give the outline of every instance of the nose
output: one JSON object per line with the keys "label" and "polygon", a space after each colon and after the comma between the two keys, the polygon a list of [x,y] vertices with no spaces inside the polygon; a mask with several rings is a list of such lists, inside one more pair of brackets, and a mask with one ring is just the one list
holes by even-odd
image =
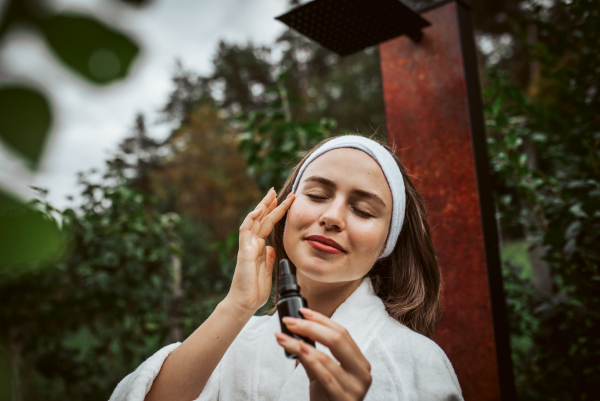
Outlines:
{"label": "nose", "polygon": [[344,199],[341,197],[337,197],[334,201],[329,204],[328,207],[321,216],[319,220],[319,224],[323,226],[328,230],[333,230],[340,231],[345,228],[346,214],[346,208]]}

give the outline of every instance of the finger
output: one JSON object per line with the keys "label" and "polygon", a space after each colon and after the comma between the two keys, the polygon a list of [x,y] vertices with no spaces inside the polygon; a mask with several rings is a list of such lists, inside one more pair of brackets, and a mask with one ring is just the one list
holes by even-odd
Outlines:
{"label": "finger", "polygon": [[300,345],[301,350],[300,357],[300,361],[305,369],[310,379],[317,380],[330,399],[339,400],[348,398],[343,383],[348,384],[349,378],[345,371],[328,356],[303,342]]}
{"label": "finger", "polygon": [[272,189],[271,187],[265,196],[258,205],[268,206],[276,196],[276,192],[273,187]]}
{"label": "finger", "polygon": [[270,212],[276,208],[277,204],[277,200],[276,198],[272,200],[272,201],[267,207],[263,207],[263,205],[261,205],[263,211],[258,218],[254,221],[251,231],[253,234],[257,234],[260,230],[261,224],[264,219]]}
{"label": "finger", "polygon": [[276,257],[274,248],[270,246],[265,246],[267,247],[263,247],[263,252],[259,255],[259,259],[261,260],[258,264],[258,269],[259,279],[260,283],[265,281],[271,283],[272,281],[274,264]]}
{"label": "finger", "polygon": [[336,323],[332,320],[326,316],[320,313],[305,307],[301,307],[300,310],[302,314],[305,319],[317,322],[331,328],[335,330],[340,330],[344,329],[344,327]]}
{"label": "finger", "polygon": [[[279,344],[288,352],[297,356],[300,360],[302,362],[303,353],[309,356],[310,361],[306,361],[309,363],[309,367],[315,363],[314,359],[328,369],[335,378],[343,385],[349,386],[352,378],[344,371],[342,367],[325,354],[317,350],[313,347],[284,333],[276,332],[275,335]],[[313,371],[311,370],[307,370],[310,379],[316,379],[316,375],[312,375]],[[307,366],[303,364],[306,368]]]}
{"label": "finger", "polygon": [[273,270],[274,265],[276,258],[276,253],[273,247],[271,246],[267,246],[266,249],[267,254],[266,255],[266,267],[269,271],[267,273],[271,275]]}
{"label": "finger", "polygon": [[359,394],[366,392],[364,388],[369,388],[365,384],[358,381],[347,372],[336,362],[328,355],[318,350],[314,347],[304,342],[300,342],[301,354],[300,359],[305,369],[308,365],[313,378],[318,379],[319,375],[313,368],[319,364],[328,371],[330,372],[340,385],[344,392],[348,393]]}
{"label": "finger", "polygon": [[370,369],[370,365],[346,329],[335,330],[318,322],[302,319],[298,319],[290,317],[283,317],[282,320],[290,331],[309,338],[322,344],[329,348],[334,357],[338,360],[344,369],[362,379],[366,379]]}
{"label": "finger", "polygon": [[260,201],[255,210],[261,210],[261,213],[259,218],[255,218],[253,222],[250,226],[250,230],[252,230],[253,225],[256,220],[260,221],[268,213],[267,211],[273,200],[274,199],[276,199],[276,193],[273,187],[267,193],[264,198]]}
{"label": "finger", "polygon": [[329,398],[327,394],[323,388],[320,384],[315,378],[314,380],[310,380],[309,389],[309,399],[312,401],[312,400],[319,401],[326,400],[324,401],[329,401]]}
{"label": "finger", "polygon": [[261,221],[260,229],[257,234],[258,237],[265,239],[271,232],[275,224],[283,217],[290,207],[295,199],[295,195],[292,193],[290,193],[287,198]]}
{"label": "finger", "polygon": [[256,209],[247,215],[239,229],[240,239],[240,246],[247,243],[251,236],[251,229],[253,225],[255,220],[263,213],[264,206],[258,205]]}
{"label": "finger", "polygon": [[274,333],[278,343],[288,352],[297,356],[300,357],[301,351],[300,341],[284,333],[280,332],[276,332]]}
{"label": "finger", "polygon": [[272,201],[269,206],[266,214],[268,215],[269,214],[275,209],[278,204],[278,201],[276,197]]}
{"label": "finger", "polygon": [[[341,333],[347,334],[351,341],[351,345],[355,348],[356,351],[362,353],[352,338],[344,327],[338,324],[326,316],[318,312],[312,310],[308,308],[302,307],[300,311],[305,319],[319,323]],[[371,368],[370,364],[365,357],[364,361],[366,370],[370,372]]]}

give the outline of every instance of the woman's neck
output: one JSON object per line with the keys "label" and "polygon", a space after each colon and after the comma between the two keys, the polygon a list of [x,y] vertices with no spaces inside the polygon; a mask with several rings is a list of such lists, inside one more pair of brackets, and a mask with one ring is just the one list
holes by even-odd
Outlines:
{"label": "woman's neck", "polygon": [[310,309],[320,313],[330,318],[338,307],[359,287],[362,282],[362,278],[357,280],[345,282],[329,283],[317,282],[300,274],[297,275],[298,283],[301,288],[301,294],[307,301]]}

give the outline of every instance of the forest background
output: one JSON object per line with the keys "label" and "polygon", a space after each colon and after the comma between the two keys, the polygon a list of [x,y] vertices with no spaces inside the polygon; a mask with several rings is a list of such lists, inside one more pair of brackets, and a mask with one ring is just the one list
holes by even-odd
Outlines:
{"label": "forest background", "polygon": [[[81,192],[73,208],[58,210],[44,200],[45,189],[39,189],[40,198],[24,206],[5,192],[0,196],[0,326],[0,400],[107,399],[118,381],[164,344],[185,338],[207,317],[228,290],[234,267],[239,223],[269,187],[279,188],[293,164],[311,145],[328,136],[350,132],[387,137],[377,47],[342,59],[288,30],[270,46],[221,42],[214,57],[212,74],[201,75],[180,65],[173,79],[173,90],[159,116],[177,126],[166,140],[157,141],[147,127],[145,115],[136,116],[131,134],[107,161],[105,171],[80,173]],[[600,400],[600,345],[599,242],[600,224],[600,51],[600,7],[596,0],[528,1],[495,1],[473,0],[492,180],[502,247],[504,285],[509,315],[512,356],[518,395],[520,400]],[[35,163],[42,148],[24,146],[11,132],[8,104],[40,101],[32,89],[2,87],[0,91],[0,136]],[[36,22],[67,66],[91,80],[108,80],[107,70],[88,71],[60,47],[48,23],[38,15]],[[125,66],[137,49],[127,38],[110,37],[117,55]],[[23,228],[34,225],[41,232],[37,252],[22,246]],[[27,18],[29,11],[9,8],[16,18]],[[1,36],[9,17],[0,24]]]}

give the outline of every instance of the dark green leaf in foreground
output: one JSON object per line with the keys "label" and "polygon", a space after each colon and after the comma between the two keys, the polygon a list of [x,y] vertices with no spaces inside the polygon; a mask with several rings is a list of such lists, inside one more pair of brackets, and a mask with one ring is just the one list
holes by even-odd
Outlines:
{"label": "dark green leaf in foreground", "polygon": [[120,0],[121,2],[132,5],[137,6],[143,6],[147,5],[150,1],[146,0]]}
{"label": "dark green leaf in foreground", "polygon": [[40,211],[34,209],[30,206],[22,203],[4,193],[0,192],[0,271],[8,265],[28,263],[45,260],[56,256],[62,248],[62,235],[55,221],[47,217]]}
{"label": "dark green leaf in foreground", "polygon": [[106,84],[117,79],[121,79],[126,76],[131,65],[139,51],[138,46],[128,37],[92,17],[67,13],[54,16],[43,23],[42,28],[48,43],[60,59],[85,78],[97,84]]}
{"label": "dark green leaf in foreground", "polygon": [[0,139],[31,161],[33,168],[37,167],[52,121],[50,106],[44,95],[38,91],[23,87],[12,86],[0,89]]}

